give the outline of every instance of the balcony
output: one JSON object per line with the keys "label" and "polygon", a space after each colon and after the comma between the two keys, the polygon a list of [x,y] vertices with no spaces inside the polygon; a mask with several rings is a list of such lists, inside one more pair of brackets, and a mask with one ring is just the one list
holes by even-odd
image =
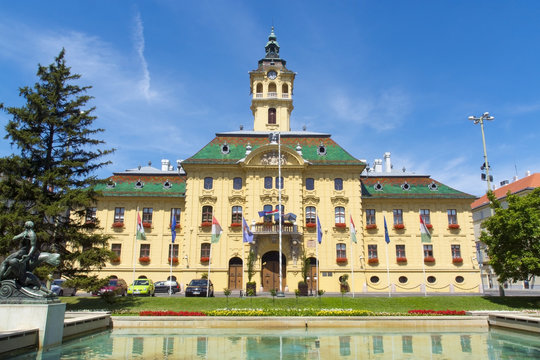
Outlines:
{"label": "balcony", "polygon": [[[253,233],[258,235],[267,234],[279,234],[279,224],[256,224],[252,229]],[[289,224],[282,224],[282,234],[289,235],[297,235],[299,234],[297,225]]]}
{"label": "balcony", "polygon": [[277,92],[268,92],[267,95],[268,98],[277,98]]}

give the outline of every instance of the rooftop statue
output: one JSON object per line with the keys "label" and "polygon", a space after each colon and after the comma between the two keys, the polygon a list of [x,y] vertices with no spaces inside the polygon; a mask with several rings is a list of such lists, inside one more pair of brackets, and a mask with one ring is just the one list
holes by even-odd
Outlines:
{"label": "rooftop statue", "polygon": [[21,233],[15,236],[12,240],[18,240],[20,244],[19,249],[7,257],[0,266],[0,302],[20,303],[56,299],[55,294],[41,285],[39,278],[33,274],[33,270],[41,264],[46,263],[57,267],[60,261],[59,254],[40,252],[37,241],[37,237],[33,229],[34,225],[32,221],[27,221],[24,226],[25,230]]}

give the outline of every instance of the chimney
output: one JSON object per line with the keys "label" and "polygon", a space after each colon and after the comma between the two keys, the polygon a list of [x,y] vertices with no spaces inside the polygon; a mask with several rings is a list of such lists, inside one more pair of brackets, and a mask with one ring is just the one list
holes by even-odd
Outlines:
{"label": "chimney", "polygon": [[527,177],[531,175],[531,173],[529,169],[528,172],[527,170],[525,176],[526,174],[526,178]]}
{"label": "chimney", "polygon": [[161,162],[161,171],[168,171],[169,169],[170,161],[167,159],[162,159]]}
{"label": "chimney", "polygon": [[391,154],[390,152],[386,152],[385,151],[384,156],[385,172],[389,173],[392,171],[391,158],[390,159]]}
{"label": "chimney", "polygon": [[382,159],[375,159],[374,162],[374,172],[377,173],[381,173],[382,171]]}
{"label": "chimney", "polygon": [[517,175],[516,174],[513,178],[513,182],[517,181],[519,179]]}

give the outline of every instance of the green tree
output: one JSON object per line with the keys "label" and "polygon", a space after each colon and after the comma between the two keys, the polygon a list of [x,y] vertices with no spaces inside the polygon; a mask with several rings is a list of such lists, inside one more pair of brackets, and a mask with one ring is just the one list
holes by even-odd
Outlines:
{"label": "green tree", "polygon": [[484,221],[483,226],[487,231],[483,231],[480,240],[487,245],[487,251],[490,258],[490,264],[497,274],[501,283],[508,280],[515,281],[532,280],[532,276],[540,276],[540,188],[537,188],[526,196],[519,196],[508,193],[506,199],[508,207],[504,208],[491,191],[487,194],[491,203],[491,207],[494,211],[494,215]]}
{"label": "green tree", "polygon": [[91,173],[108,164],[103,158],[115,151],[98,149],[104,142],[94,137],[104,129],[93,128],[92,124],[96,117],[92,115],[95,107],[85,108],[92,97],[85,94],[90,86],[79,86],[75,84],[81,75],[71,73],[70,67],[66,66],[64,48],[49,67],[38,65],[37,75],[39,79],[33,87],[22,87],[19,94],[27,101],[22,107],[6,107],[0,103],[0,108],[12,117],[6,126],[5,138],[10,140],[14,153],[0,159],[0,254],[7,254],[18,245],[12,242],[13,236],[20,232],[26,219],[33,221],[41,250],[59,252],[62,260],[58,271],[64,276],[87,287],[93,282],[85,279],[88,272],[99,269],[113,256],[107,246],[108,238],[95,231],[98,227],[97,222],[85,222],[86,209],[94,205],[99,194],[92,187],[101,182]]}

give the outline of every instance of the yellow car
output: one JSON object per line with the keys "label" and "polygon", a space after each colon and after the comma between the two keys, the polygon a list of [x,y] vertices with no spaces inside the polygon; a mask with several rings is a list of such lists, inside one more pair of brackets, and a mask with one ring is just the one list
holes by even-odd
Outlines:
{"label": "yellow car", "polygon": [[128,295],[138,295],[155,296],[155,288],[153,283],[152,280],[148,279],[138,279],[134,281],[134,283],[129,286],[127,292]]}

